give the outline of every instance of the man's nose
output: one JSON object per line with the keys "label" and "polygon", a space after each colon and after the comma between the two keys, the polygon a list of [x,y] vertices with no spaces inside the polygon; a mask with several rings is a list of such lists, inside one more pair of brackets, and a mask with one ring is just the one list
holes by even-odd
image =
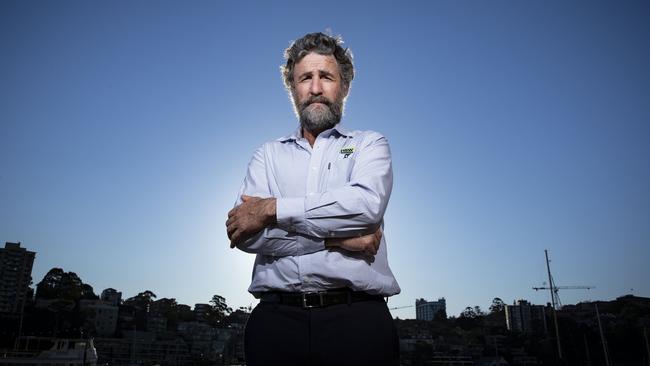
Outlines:
{"label": "man's nose", "polygon": [[322,85],[321,81],[319,77],[313,77],[312,80],[310,87],[310,93],[313,95],[321,95],[323,91],[322,89]]}

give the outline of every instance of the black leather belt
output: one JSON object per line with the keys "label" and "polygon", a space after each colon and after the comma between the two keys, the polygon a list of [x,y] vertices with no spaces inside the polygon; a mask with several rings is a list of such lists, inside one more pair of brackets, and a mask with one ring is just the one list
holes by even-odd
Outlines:
{"label": "black leather belt", "polygon": [[318,292],[307,292],[303,293],[297,292],[268,292],[261,295],[260,300],[265,303],[274,303],[293,306],[297,306],[305,308],[314,308],[342,304],[349,304],[362,301],[384,301],[384,297],[380,295],[372,295],[365,292],[346,290],[330,290]]}

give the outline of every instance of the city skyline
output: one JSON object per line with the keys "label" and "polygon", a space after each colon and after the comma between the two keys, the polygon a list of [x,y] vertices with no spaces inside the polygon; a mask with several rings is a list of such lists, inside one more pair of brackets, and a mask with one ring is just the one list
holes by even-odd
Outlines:
{"label": "city skyline", "polygon": [[[356,74],[342,124],[351,129],[374,129],[387,136],[393,155],[395,183],[385,219],[389,262],[403,292],[389,300],[389,307],[412,305],[416,299],[446,297],[448,315],[457,315],[467,306],[480,305],[485,311],[495,296],[509,304],[521,298],[540,305],[550,301],[548,293],[531,289],[548,282],[543,249],[548,249],[556,285],[590,285],[596,289],[560,292],[563,303],[613,299],[628,293],[649,298],[650,218],[650,87],[649,4],[641,1],[615,2],[433,2],[351,4],[332,2],[339,11],[303,12],[298,2],[229,4],[212,2],[105,3],[7,1],[0,3],[0,141],[0,241],[17,242],[37,253],[32,274],[35,284],[54,266],[76,273],[98,291],[112,286],[130,297],[145,290],[189,304],[208,302],[213,293],[224,296],[232,308],[257,303],[247,291],[254,256],[229,249],[224,224],[253,152],[261,143],[290,133],[298,126],[279,74],[283,48],[305,33],[321,30],[341,35],[355,56]],[[393,311],[393,316],[415,318],[414,308]]]}
{"label": "city skyline", "polygon": [[[229,310],[223,297],[215,294],[209,304],[195,304],[194,308],[168,298],[157,298],[151,291],[145,291],[134,297],[122,300],[122,293],[111,288],[104,290],[99,298],[75,273],[53,268],[38,286],[34,298],[21,301],[9,291],[3,291],[0,303],[14,303],[9,311],[0,311],[3,327],[0,341],[7,362],[32,356],[40,360],[55,358],[51,350],[41,352],[40,342],[77,342],[90,338],[90,357],[102,364],[131,365],[136,362],[176,365],[183,364],[191,365],[202,364],[218,365],[244,361],[244,329],[251,309]],[[417,319],[393,319],[399,337],[400,362],[405,365],[419,365],[423,359],[481,364],[499,357],[514,365],[561,363],[559,359],[569,364],[620,362],[646,362],[650,353],[649,345],[638,340],[647,339],[645,321],[650,310],[650,298],[628,295],[609,301],[588,302],[565,306],[556,312],[548,305],[535,305],[523,300],[509,306],[496,298],[487,312],[469,306],[459,317],[446,317],[446,301],[443,297],[437,301],[416,300]],[[0,268],[4,289],[22,287],[24,276],[28,277],[34,253],[20,247],[20,243],[7,243],[0,250]],[[56,351],[71,349],[67,347],[56,347]],[[81,360],[80,352],[73,352]],[[16,306],[16,300],[24,304]]]}
{"label": "city skyline", "polygon": [[[444,303],[446,299],[443,294],[435,302],[433,298],[428,299],[422,298],[418,298],[414,299],[415,305],[390,306],[391,312],[397,312],[404,309],[412,309],[414,313],[413,316],[408,315],[401,317],[404,319],[413,319],[417,318],[418,302],[430,304],[436,304],[440,302]],[[186,303],[172,295],[166,296],[158,296],[155,291],[150,288],[146,288],[137,291],[130,296],[124,296],[123,300],[135,297],[137,295],[146,291],[150,291],[155,294],[157,300],[168,298],[177,300],[178,304],[183,304],[192,306],[203,305],[207,304],[209,301]],[[108,290],[113,290],[118,291],[121,297],[122,293],[119,286],[112,286],[100,289],[92,285],[92,283],[84,281],[84,284],[90,285],[97,296],[99,296]],[[630,293],[626,293],[609,299],[605,298],[601,299],[588,299],[583,302],[598,301],[612,301],[626,295],[630,295]],[[17,246],[22,250],[28,250],[28,248],[23,247],[21,242],[6,242],[5,245]],[[462,314],[466,307],[462,307],[458,313],[444,313],[449,317],[457,317]],[[512,299],[512,306],[522,301],[526,302],[528,298],[522,297]],[[32,276],[33,284],[30,286],[35,292],[36,286],[40,281]],[[60,268],[65,272],[71,272],[77,274],[83,282],[83,276],[73,270],[69,270],[65,268]],[[489,313],[489,306],[483,307],[481,303],[479,306],[483,312]],[[228,305],[233,311],[241,307],[247,308],[245,305],[234,306]],[[541,304],[532,304],[538,306],[547,306],[551,303],[550,299],[546,302]],[[565,302],[557,305],[574,305],[583,301],[575,303],[569,303]],[[499,299],[504,300],[495,295],[488,303],[492,305],[492,300]],[[478,305],[472,304],[467,304],[467,307],[473,308]],[[59,267],[52,267],[46,271],[44,275],[48,272]],[[544,288],[542,293],[547,293],[548,288]],[[210,298],[214,295],[220,295],[216,293],[205,298]],[[505,305],[511,305],[506,300]],[[433,313],[429,316],[433,319]],[[544,287],[548,284],[544,282]]]}

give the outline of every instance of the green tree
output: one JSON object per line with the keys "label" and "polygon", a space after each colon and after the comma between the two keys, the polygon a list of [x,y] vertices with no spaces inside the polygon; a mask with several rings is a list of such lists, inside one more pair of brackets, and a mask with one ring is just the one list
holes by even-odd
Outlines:
{"label": "green tree", "polygon": [[64,272],[61,268],[52,268],[44,277],[42,281],[37,284],[36,288],[36,292],[35,297],[41,299],[56,299],[58,295],[62,277]]}
{"label": "green tree", "polygon": [[493,300],[491,305],[489,309],[490,313],[499,313],[505,310],[505,304],[502,299],[498,298],[500,297],[495,297]]}
{"label": "green tree", "polygon": [[154,300],[157,296],[151,290],[147,290],[140,293],[133,297],[124,300],[124,305],[132,306],[139,310],[148,310],[150,306]]}
{"label": "green tree", "polygon": [[475,329],[478,325],[481,318],[478,317],[477,311],[476,307],[472,307],[468,306],[464,310],[460,315],[454,322],[456,326],[460,327],[461,329],[466,330]]}
{"label": "green tree", "polygon": [[84,325],[87,312],[80,311],[79,304],[79,300],[86,299],[97,299],[92,287],[84,283],[75,272],[67,272],[60,268],[52,268],[36,286],[35,298],[39,300],[47,300],[46,312],[51,315],[44,315],[45,318],[49,317],[55,321],[49,322],[50,326],[45,326],[37,330],[43,332],[51,332],[56,336],[78,336],[81,329]]}
{"label": "green tree", "polygon": [[77,274],[73,272],[66,272],[60,268],[52,268],[36,286],[36,298],[49,300],[58,299],[70,300],[76,302],[81,299],[97,299],[92,287],[88,284],[84,284]]}
{"label": "green tree", "polygon": [[81,297],[83,299],[96,300],[100,298],[94,293],[94,290],[92,286],[88,284],[82,284],[82,288]]}
{"label": "green tree", "polygon": [[215,294],[210,301],[211,305],[211,309],[207,315],[208,322],[212,324],[216,324],[220,322],[232,312],[232,309],[228,306],[224,297]]}
{"label": "green tree", "polygon": [[460,315],[460,317],[467,318],[476,318],[477,316],[477,314],[475,310],[476,309],[469,306],[464,309],[464,310]]}
{"label": "green tree", "polygon": [[480,307],[481,306],[475,306],[474,309],[474,311],[477,317],[480,316],[484,316],[485,314]]}

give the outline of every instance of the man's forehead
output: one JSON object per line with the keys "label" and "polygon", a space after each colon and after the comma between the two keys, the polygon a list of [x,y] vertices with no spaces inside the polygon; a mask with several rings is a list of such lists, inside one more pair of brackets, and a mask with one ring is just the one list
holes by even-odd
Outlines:
{"label": "man's forehead", "polygon": [[334,71],[338,69],[338,64],[336,60],[333,55],[323,55],[311,52],[300,60],[296,65],[294,69],[298,73],[302,73],[310,71],[322,70],[329,71]]}

